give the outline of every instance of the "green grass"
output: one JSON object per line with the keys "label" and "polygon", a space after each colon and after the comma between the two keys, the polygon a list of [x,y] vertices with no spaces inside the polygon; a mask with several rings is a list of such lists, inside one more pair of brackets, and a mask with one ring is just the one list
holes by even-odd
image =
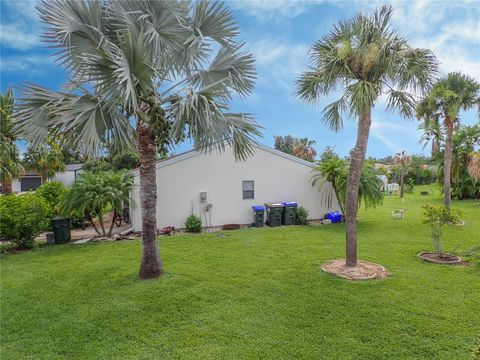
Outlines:
{"label": "green grass", "polygon": [[[359,233],[359,258],[385,265],[394,276],[382,281],[350,282],[319,271],[319,264],[344,255],[344,226],[268,228],[161,238],[161,249],[166,269],[165,276],[153,281],[140,281],[136,278],[142,246],[138,240],[77,246],[67,245],[40,248],[30,253],[1,255],[1,305],[2,359],[309,359],[469,359],[480,334],[480,266],[456,267],[423,263],[415,256],[418,252],[430,249],[428,228],[420,222],[420,206],[425,203],[440,204],[439,197],[406,194],[406,220],[390,220],[390,210],[403,206],[397,197],[387,198],[383,206],[360,214]],[[445,232],[444,250],[449,251],[458,246],[461,252],[479,243],[480,225],[480,207],[473,201],[455,202],[454,206],[463,210],[466,223],[462,231]]]}

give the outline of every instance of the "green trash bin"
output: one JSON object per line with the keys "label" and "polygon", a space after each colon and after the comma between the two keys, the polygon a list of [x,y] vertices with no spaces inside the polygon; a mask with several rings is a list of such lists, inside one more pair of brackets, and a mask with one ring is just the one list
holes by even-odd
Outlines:
{"label": "green trash bin", "polygon": [[282,221],[282,225],[295,225],[296,221],[296,215],[297,203],[295,202],[283,202],[283,210]]}
{"label": "green trash bin", "polygon": [[55,244],[65,243],[70,242],[71,238],[70,218],[66,217],[56,217],[52,219],[52,224],[54,239]]}
{"label": "green trash bin", "polygon": [[279,226],[282,224],[282,220],[283,206],[281,203],[266,203],[267,220],[266,222],[270,227],[274,227]]}
{"label": "green trash bin", "polygon": [[253,222],[254,227],[258,228],[263,227],[264,221],[264,210],[265,210],[263,206],[253,205],[255,206],[252,206],[254,218],[254,224]]}

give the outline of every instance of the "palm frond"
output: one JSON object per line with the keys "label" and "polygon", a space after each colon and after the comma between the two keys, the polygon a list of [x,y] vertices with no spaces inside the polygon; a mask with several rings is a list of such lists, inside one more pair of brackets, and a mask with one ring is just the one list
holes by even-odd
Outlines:
{"label": "palm frond", "polygon": [[135,136],[133,127],[123,112],[113,103],[94,94],[79,94],[54,92],[36,85],[28,85],[23,89],[24,98],[20,99],[16,116],[16,129],[18,133],[27,138],[35,145],[43,144],[51,133],[61,134],[63,141],[69,143],[72,148],[76,148],[90,155],[101,153],[104,146],[114,138],[120,147],[128,148],[132,147]]}
{"label": "palm frond", "polygon": [[253,91],[256,75],[254,63],[254,58],[251,54],[241,51],[242,45],[237,46],[225,47],[220,48],[216,56],[213,60],[208,69],[199,71],[193,74],[190,78],[190,84],[200,88],[205,88],[211,86],[217,86],[225,91],[222,92],[230,97],[230,88],[244,98]]}
{"label": "palm frond", "polygon": [[394,109],[398,110],[401,115],[405,118],[413,118],[415,114],[416,102],[414,98],[410,93],[402,91],[390,90],[387,94],[387,110],[393,111]]}

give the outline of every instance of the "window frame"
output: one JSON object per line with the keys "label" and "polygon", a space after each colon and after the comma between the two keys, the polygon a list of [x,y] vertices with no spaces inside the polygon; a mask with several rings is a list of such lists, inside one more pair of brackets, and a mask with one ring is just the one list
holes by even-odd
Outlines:
{"label": "window frame", "polygon": [[[254,200],[255,198],[255,181],[253,180],[242,180],[242,199],[245,200]],[[246,185],[248,184],[251,183],[251,188],[248,187],[250,187],[249,185],[246,189]],[[250,196],[249,194],[251,194],[251,198]]]}

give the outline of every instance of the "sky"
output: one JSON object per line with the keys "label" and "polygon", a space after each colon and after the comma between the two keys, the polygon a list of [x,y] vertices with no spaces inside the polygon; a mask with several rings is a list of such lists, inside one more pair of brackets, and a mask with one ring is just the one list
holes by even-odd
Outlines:
{"label": "sky", "polygon": [[[453,71],[460,71],[480,81],[480,0],[468,1],[393,1],[389,2],[369,1],[295,1],[291,0],[263,1],[225,1],[239,23],[240,41],[245,42],[245,47],[256,57],[257,79],[255,90],[246,99],[235,99],[232,104],[232,110],[252,113],[263,128],[260,142],[273,147],[274,135],[292,135],[296,137],[307,137],[316,141],[316,148],[319,153],[328,145],[344,156],[355,146],[356,119],[345,119],[343,129],[335,134],[322,121],[322,107],[339,98],[337,93],[327,96],[316,106],[306,104],[295,98],[295,81],[308,64],[308,52],[311,45],[329,31],[333,25],[353,15],[358,11],[371,12],[378,6],[388,3],[394,7],[393,25],[409,42],[411,46],[431,49],[440,63],[440,75]],[[54,61],[52,49],[47,49],[46,44],[41,41],[42,27],[36,9],[37,1],[0,0],[1,9],[0,42],[1,47],[0,80],[2,93],[8,85],[18,86],[27,82],[33,82],[55,90],[60,90],[68,75]],[[372,124],[367,156],[382,157],[404,150],[411,154],[422,153],[428,155],[429,149],[418,143],[421,134],[416,120],[404,120],[398,113],[386,111],[385,103],[380,98],[372,113]],[[475,110],[461,114],[462,122],[471,125],[479,122]],[[186,150],[190,144],[183,144],[176,151]]]}

